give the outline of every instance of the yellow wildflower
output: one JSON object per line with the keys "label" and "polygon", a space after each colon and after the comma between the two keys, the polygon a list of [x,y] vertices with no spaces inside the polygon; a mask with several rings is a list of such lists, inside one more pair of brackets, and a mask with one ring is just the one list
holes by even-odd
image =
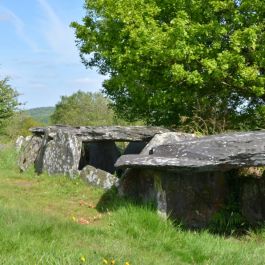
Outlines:
{"label": "yellow wildflower", "polygon": [[82,263],[85,263],[86,259],[83,255],[82,257],[81,255],[80,260]]}
{"label": "yellow wildflower", "polygon": [[76,222],[77,220],[75,216],[72,216],[72,221]]}
{"label": "yellow wildflower", "polygon": [[105,259],[103,259],[103,264],[108,264],[108,261]]}
{"label": "yellow wildflower", "polygon": [[115,265],[115,260],[113,258],[111,261],[111,265]]}
{"label": "yellow wildflower", "polygon": [[123,265],[130,265],[129,262],[125,262],[125,264]]}

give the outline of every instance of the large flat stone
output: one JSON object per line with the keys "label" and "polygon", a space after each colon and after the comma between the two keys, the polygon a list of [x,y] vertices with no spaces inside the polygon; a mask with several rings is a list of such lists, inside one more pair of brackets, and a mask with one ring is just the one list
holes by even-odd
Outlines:
{"label": "large flat stone", "polygon": [[235,168],[257,166],[261,166],[265,165],[265,131],[256,131],[258,132],[235,133],[204,137],[192,140],[184,140],[180,142],[172,144],[156,146],[148,154],[140,155],[126,155],[119,158],[115,165],[117,168],[157,168],[178,171],[194,170],[195,171],[226,171]]}
{"label": "large flat stone", "polygon": [[61,132],[69,133],[78,137],[84,142],[107,141],[148,141],[156,134],[167,132],[170,130],[163,128],[159,127],[137,126],[127,126],[129,127],[121,126],[82,126],[78,127],[62,126],[56,125],[58,126],[41,127],[37,127],[29,129],[33,134],[38,135],[44,135],[46,130],[49,130],[49,135],[52,139],[58,130],[63,131]]}

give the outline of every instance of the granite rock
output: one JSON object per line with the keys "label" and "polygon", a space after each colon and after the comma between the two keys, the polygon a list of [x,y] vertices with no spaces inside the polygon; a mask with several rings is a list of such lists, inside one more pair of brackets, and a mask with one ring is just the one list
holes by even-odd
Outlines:
{"label": "granite rock", "polygon": [[21,171],[25,171],[28,167],[34,164],[36,160],[40,150],[42,141],[42,138],[37,136],[29,136],[25,138],[24,138],[21,144],[19,152],[18,165]]}
{"label": "granite rock", "polygon": [[89,184],[107,190],[113,187],[118,185],[119,179],[113,175],[107,172],[100,169],[98,169],[92,166],[88,165],[82,169],[80,173],[80,177],[84,180]]}
{"label": "granite rock", "polygon": [[69,175],[71,178],[78,174],[78,168],[81,152],[81,148],[82,144],[76,136],[59,130],[54,137],[53,140],[48,141],[44,146],[44,151],[42,165],[42,171],[46,171],[49,174],[60,174]]}

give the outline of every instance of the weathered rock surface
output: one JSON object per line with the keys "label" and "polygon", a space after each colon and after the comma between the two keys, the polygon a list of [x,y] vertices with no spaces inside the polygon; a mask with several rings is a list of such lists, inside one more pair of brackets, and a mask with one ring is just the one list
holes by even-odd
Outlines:
{"label": "weathered rock surface", "polygon": [[230,189],[227,180],[227,176],[221,172],[199,172],[195,174],[190,172],[185,173],[173,172],[162,172],[160,178],[160,184],[161,182],[160,190],[164,193],[165,199],[166,211],[163,211],[174,220],[181,221],[186,226],[190,228],[200,228],[207,227],[216,213],[223,209],[229,195]]}
{"label": "weathered rock surface", "polygon": [[235,168],[257,166],[261,166],[265,165],[265,130],[256,132],[225,134],[221,135],[204,137],[192,140],[188,140],[173,144],[167,145],[162,145],[152,148],[150,155],[130,155],[122,156],[115,164],[116,167],[131,168],[155,168],[172,170],[177,171],[182,171],[189,170],[206,172],[219,170],[226,171]]}
{"label": "weathered rock surface", "polygon": [[224,174],[220,172],[198,173],[183,173],[144,169],[132,169],[127,172],[126,178],[122,180],[122,190],[119,190],[121,195],[130,197],[144,203],[151,203],[156,205],[158,213],[162,216],[166,217],[168,216],[174,220],[180,221],[186,226],[190,228],[201,228],[206,227],[211,221],[213,217],[225,204],[226,199],[229,194],[229,187]]}
{"label": "weathered rock surface", "polygon": [[244,178],[241,180],[240,187],[240,201],[242,212],[242,214],[250,224],[255,225],[263,223],[265,220],[265,177],[263,177],[258,179],[256,178]]}
{"label": "weathered rock surface", "polygon": [[167,132],[159,134],[158,134],[153,137],[151,141],[147,144],[140,154],[141,154],[141,156],[145,155],[149,155],[150,151],[158,146],[164,145],[168,145],[172,144],[173,145],[181,141],[185,141],[192,140],[195,138],[196,138],[194,134],[190,134],[177,132]]}
{"label": "weathered rock surface", "polygon": [[[128,196],[134,199],[139,199],[145,201],[152,201],[157,199],[157,205],[163,205],[162,196],[159,192],[155,191],[154,186],[154,171],[150,170],[145,170],[134,168],[128,168],[123,175],[122,179],[121,179],[119,187],[119,191],[120,195]],[[149,142],[137,157],[141,158],[149,154],[150,151],[155,147],[162,144],[173,144],[178,142],[182,140],[189,140],[194,138],[195,136],[191,134],[180,133],[174,132],[165,132],[167,133],[159,134],[155,135],[153,139]],[[127,157],[126,155],[121,157]],[[130,157],[133,155],[127,155]]]}
{"label": "weathered rock surface", "polygon": [[252,224],[256,224],[265,220],[265,208],[263,202],[265,199],[265,182],[264,178],[255,179],[243,178],[238,181],[237,191],[231,186],[230,177],[238,179],[238,176],[231,176],[230,169],[240,167],[246,167],[250,165],[255,165],[265,164],[265,156],[264,151],[265,137],[264,130],[259,132],[239,133],[205,137],[200,139],[192,138],[181,139],[169,141],[165,145],[164,141],[158,142],[155,138],[163,135],[156,136],[152,141],[154,145],[145,148],[140,155],[131,155],[123,156],[117,161],[116,165],[123,168],[130,167],[126,171],[120,183],[119,190],[120,194],[134,198],[144,202],[152,202],[156,204],[158,212],[163,216],[169,216],[174,219],[180,221],[189,228],[198,228],[207,227],[216,213],[224,208],[229,200],[231,193],[238,192],[237,197],[242,211],[242,215]]}
{"label": "weathered rock surface", "polygon": [[119,182],[119,179],[113,175],[107,172],[88,165],[89,166],[84,167],[80,173],[80,177],[85,180],[85,181],[91,185],[101,188],[106,189],[106,190],[111,188],[113,186],[117,186]]}
{"label": "weathered rock surface", "polygon": [[24,141],[25,143],[26,138],[24,136],[20,136],[16,139],[15,146],[16,150],[18,153],[21,149],[21,146],[22,148]]}
{"label": "weathered rock surface", "polygon": [[156,134],[167,132],[170,130],[159,127],[134,126],[127,127],[123,126],[96,126],[98,127],[89,126],[73,127],[56,125],[58,126],[41,127],[37,127],[29,129],[33,134],[40,135],[44,135],[46,130],[49,129],[49,135],[52,139],[58,130],[67,133],[74,135],[80,138],[84,142],[107,141],[148,141]]}
{"label": "weathered rock surface", "polygon": [[82,145],[80,141],[76,136],[59,130],[54,137],[53,140],[49,141],[44,147],[44,151],[42,165],[42,171],[46,171],[50,174],[61,174],[68,175],[72,177],[78,173],[78,167],[81,153],[81,149]]}
{"label": "weathered rock surface", "polygon": [[25,138],[24,138],[22,143],[21,143],[19,159],[18,160],[18,164],[21,171],[24,171],[35,162],[40,150],[42,141],[42,138],[37,136],[29,136]]}

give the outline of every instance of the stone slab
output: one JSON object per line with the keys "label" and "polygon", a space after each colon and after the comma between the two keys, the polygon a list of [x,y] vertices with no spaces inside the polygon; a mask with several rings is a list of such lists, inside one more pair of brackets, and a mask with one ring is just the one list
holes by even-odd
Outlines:
{"label": "stone slab", "polygon": [[226,171],[234,168],[238,168],[256,166],[265,166],[265,131],[256,131],[258,132],[235,133],[204,137],[192,140],[184,140],[174,144],[166,145],[162,145],[152,148],[148,155],[126,155],[119,158],[115,165],[118,168],[158,168],[177,171],[193,170],[196,171]]}
{"label": "stone slab", "polygon": [[35,127],[30,129],[31,132],[36,135],[44,135],[45,131],[49,129],[49,135],[52,139],[58,130],[63,131],[61,132],[69,133],[78,137],[84,142],[109,141],[128,141],[126,142],[135,141],[148,141],[156,134],[164,133],[170,130],[161,127],[135,126],[85,126],[75,127],[65,126],[55,125],[57,126],[41,127]]}

